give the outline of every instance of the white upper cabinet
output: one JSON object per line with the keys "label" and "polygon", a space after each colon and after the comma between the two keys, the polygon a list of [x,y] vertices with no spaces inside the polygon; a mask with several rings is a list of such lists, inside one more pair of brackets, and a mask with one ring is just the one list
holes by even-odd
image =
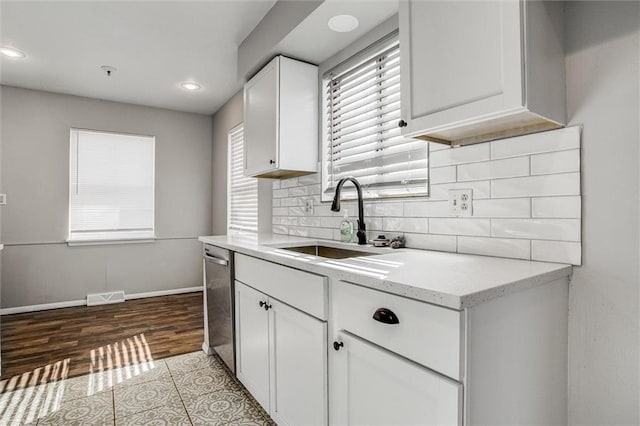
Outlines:
{"label": "white upper cabinet", "polygon": [[520,1],[514,0],[480,1],[409,1],[400,2],[399,20],[402,76],[401,81],[403,135],[454,145],[468,144],[560,127],[565,124],[565,90],[563,36],[563,2]]}
{"label": "white upper cabinet", "polygon": [[317,172],[318,134],[317,130],[318,116],[318,74],[316,66],[281,56],[277,56],[244,85],[244,100],[245,176],[272,178],[284,178]]}

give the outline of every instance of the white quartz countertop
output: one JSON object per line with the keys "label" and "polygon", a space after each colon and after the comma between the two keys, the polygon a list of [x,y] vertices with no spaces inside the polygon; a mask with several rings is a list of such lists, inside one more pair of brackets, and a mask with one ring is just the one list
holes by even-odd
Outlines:
{"label": "white quartz countertop", "polygon": [[[570,265],[412,249],[400,249],[380,248],[305,238],[266,234],[242,234],[238,235],[206,236],[198,238],[202,242],[291,267],[380,290],[459,310],[514,292],[530,288],[571,275],[573,269]],[[329,259],[285,250],[281,247],[312,245],[316,244],[380,253],[375,255],[343,259]]]}

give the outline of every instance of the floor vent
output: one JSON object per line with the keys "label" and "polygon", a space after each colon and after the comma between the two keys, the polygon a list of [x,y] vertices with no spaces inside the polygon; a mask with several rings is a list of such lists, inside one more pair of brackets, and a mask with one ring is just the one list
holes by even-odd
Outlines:
{"label": "floor vent", "polygon": [[88,294],[87,297],[87,306],[91,306],[107,304],[119,303],[125,301],[124,291],[117,291],[113,292],[104,293]]}

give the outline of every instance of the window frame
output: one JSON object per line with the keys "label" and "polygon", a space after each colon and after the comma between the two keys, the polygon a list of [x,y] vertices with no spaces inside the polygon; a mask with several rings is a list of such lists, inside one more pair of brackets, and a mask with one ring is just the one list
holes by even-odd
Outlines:
{"label": "window frame", "polygon": [[243,176],[246,165],[246,155],[243,154],[246,149],[246,145],[244,137],[244,122],[242,122],[227,131],[227,224],[226,228],[228,234],[246,233],[257,234],[259,227],[259,217],[258,212],[259,192],[258,179],[250,177],[244,176],[245,179],[252,179],[255,186],[255,201],[256,205],[255,224],[255,229],[240,229],[231,227],[232,217],[232,154],[232,149],[233,135],[242,129],[242,139],[243,159],[242,168]]}
{"label": "window frame", "polygon": [[[152,135],[119,132],[113,131],[73,127],[70,127],[69,155],[69,165],[68,170],[69,174],[68,189],[67,237],[66,242],[69,246],[100,245],[125,244],[136,243],[153,243],[157,239],[155,226],[156,222],[155,218],[156,212],[156,198],[155,194],[156,184],[156,137]],[[152,145],[152,173],[153,175],[151,193],[152,205],[153,212],[151,216],[151,231],[144,235],[127,237],[126,232],[108,231],[93,231],[96,232],[105,232],[104,237],[82,238],[72,238],[72,231],[71,215],[72,207],[72,194],[73,188],[72,177],[74,170],[72,169],[74,149],[78,150],[79,134],[82,132],[108,134],[123,136],[145,138],[149,138]],[[78,170],[78,163],[76,163],[75,173],[77,174]]]}
{"label": "window frame", "polygon": [[[329,179],[328,172],[330,162],[328,145],[330,142],[326,128],[331,119],[325,93],[331,81],[336,75],[340,75],[379,55],[384,51],[384,47],[395,42],[399,43],[399,31],[395,30],[367,46],[322,74],[319,81],[320,86],[321,100],[320,104],[321,112],[321,120],[319,125],[321,157],[321,202],[332,201],[335,191],[328,186]],[[427,165],[425,172],[426,181],[424,187],[417,187],[407,188],[407,192],[401,192],[398,186],[398,193],[378,193],[382,188],[368,188],[368,185],[362,185],[363,199],[375,200],[420,197],[430,197],[430,175],[429,158],[430,154],[429,143],[425,141],[425,153]],[[352,186],[345,186],[342,195],[344,199],[356,199],[356,192],[351,190]],[[401,115],[402,110],[400,105]]]}

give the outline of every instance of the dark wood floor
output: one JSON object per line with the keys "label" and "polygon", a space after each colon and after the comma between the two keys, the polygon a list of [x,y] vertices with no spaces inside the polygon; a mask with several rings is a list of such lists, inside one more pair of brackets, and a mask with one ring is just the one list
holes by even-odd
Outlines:
{"label": "dark wood floor", "polygon": [[132,300],[116,304],[89,307],[84,306],[1,316],[2,381],[0,385],[0,392],[11,389],[118,367],[200,350],[203,340],[203,321],[202,292]]}

